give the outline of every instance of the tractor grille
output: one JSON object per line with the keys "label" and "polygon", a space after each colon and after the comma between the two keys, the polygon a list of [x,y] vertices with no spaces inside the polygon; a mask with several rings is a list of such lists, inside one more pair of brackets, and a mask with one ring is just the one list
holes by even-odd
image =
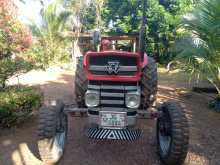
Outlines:
{"label": "tractor grille", "polygon": [[137,57],[118,56],[113,55],[105,56],[101,56],[91,56],[89,60],[89,70],[92,74],[99,75],[107,75],[112,74],[108,72],[109,62],[114,62],[118,63],[118,69],[117,73],[113,73],[115,74],[123,76],[133,76],[138,71],[137,62]]}
{"label": "tractor grille", "polygon": [[125,103],[125,94],[129,91],[137,91],[138,87],[136,83],[132,83],[123,85],[118,83],[111,83],[103,82],[103,85],[102,82],[94,83],[89,82],[91,83],[88,85],[88,89],[93,90],[98,90],[100,93],[100,107],[105,108],[126,108]]}

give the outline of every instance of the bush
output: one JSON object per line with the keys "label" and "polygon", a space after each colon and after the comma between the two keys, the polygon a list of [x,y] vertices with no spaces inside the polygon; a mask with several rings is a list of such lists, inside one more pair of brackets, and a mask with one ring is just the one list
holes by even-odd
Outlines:
{"label": "bush", "polygon": [[6,54],[7,56],[8,52],[21,52],[29,48],[32,42],[32,36],[29,29],[24,25],[22,23],[17,17],[16,11],[16,7],[13,4],[13,0],[0,0],[0,58],[1,58]]}
{"label": "bush", "polygon": [[31,63],[20,58],[13,59],[11,58],[5,58],[1,60],[0,61],[0,89],[6,87],[6,83],[8,79],[14,76],[17,76],[21,74],[25,73],[29,71],[34,67]]}
{"label": "bush", "polygon": [[31,114],[33,110],[38,108],[40,106],[41,100],[41,95],[35,90],[31,88],[25,88],[11,87],[4,90],[5,91],[0,91],[0,127],[10,127],[23,121]]}
{"label": "bush", "polygon": [[14,0],[0,0],[0,89],[6,87],[6,83],[8,79],[14,76],[18,76],[20,74],[25,73],[31,70],[33,67],[32,63],[18,56],[19,52],[21,54],[25,52],[31,45],[32,41],[32,36],[28,28],[24,25],[22,23],[17,17],[16,14],[17,9],[13,1]]}

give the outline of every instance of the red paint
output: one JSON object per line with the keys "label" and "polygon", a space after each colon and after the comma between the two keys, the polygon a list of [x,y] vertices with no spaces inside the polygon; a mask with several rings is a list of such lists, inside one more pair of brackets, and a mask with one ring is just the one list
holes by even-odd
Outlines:
{"label": "red paint", "polygon": [[[140,81],[141,77],[141,73],[142,68],[146,66],[148,62],[148,58],[146,54],[145,54],[143,63],[142,61],[141,63],[141,56],[137,53],[128,52],[122,51],[110,51],[96,52],[92,52],[90,51],[85,54],[83,63],[84,65],[85,70],[87,79],[90,80],[107,81],[113,81],[130,82],[135,82]],[[94,56],[108,56],[109,54],[113,55],[118,56],[136,57],[138,60],[137,59],[138,72],[133,76],[127,76],[109,75],[96,75],[92,74],[89,70],[89,57]]]}

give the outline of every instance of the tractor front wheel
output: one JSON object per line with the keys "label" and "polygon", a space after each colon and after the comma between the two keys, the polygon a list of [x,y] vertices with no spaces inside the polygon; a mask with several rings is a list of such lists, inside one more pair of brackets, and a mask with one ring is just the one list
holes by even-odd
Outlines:
{"label": "tractor front wheel", "polygon": [[45,164],[54,164],[58,162],[62,156],[64,152],[64,148],[67,140],[68,122],[67,114],[64,113],[64,104],[60,101],[55,101],[50,103],[52,104],[48,106],[44,106],[40,109],[39,120],[38,137],[39,137],[38,141],[38,145],[39,153],[41,158]]}
{"label": "tractor front wheel", "polygon": [[179,165],[184,163],[187,154],[188,148],[189,135],[189,131],[187,119],[183,108],[179,105],[181,104],[171,102],[167,102],[162,105],[159,110],[161,111],[162,115],[157,121],[157,146],[159,155],[163,163],[167,165]]}

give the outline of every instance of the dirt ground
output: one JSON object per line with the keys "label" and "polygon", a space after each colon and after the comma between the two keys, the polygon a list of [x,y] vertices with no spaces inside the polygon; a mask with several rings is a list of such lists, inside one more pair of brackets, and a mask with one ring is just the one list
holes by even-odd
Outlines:
{"label": "dirt ground", "polygon": [[[134,142],[119,142],[90,140],[85,136],[86,118],[73,118],[69,117],[69,131],[67,148],[63,157],[59,164],[60,165],[137,165],[159,165],[160,163],[159,159],[156,153],[155,126],[155,121],[147,120],[140,120],[138,124],[143,130],[143,134],[140,139]],[[182,81],[178,82],[176,79],[169,81],[165,77],[159,79],[159,85],[158,102],[168,100],[175,100],[180,102],[186,109],[190,127],[190,142],[188,154],[185,165],[220,165],[220,114],[209,110],[207,106],[210,96],[196,93],[180,93],[178,89],[187,87],[186,83]],[[28,120],[28,121],[16,128],[0,131],[0,165],[43,165],[39,158],[36,143],[37,113]],[[58,69],[51,69],[46,72],[38,71],[34,71],[20,78],[20,83],[28,85],[37,86],[43,91],[45,100],[49,98],[58,98],[63,99],[66,104],[74,102],[74,77],[72,72],[63,71]]]}

